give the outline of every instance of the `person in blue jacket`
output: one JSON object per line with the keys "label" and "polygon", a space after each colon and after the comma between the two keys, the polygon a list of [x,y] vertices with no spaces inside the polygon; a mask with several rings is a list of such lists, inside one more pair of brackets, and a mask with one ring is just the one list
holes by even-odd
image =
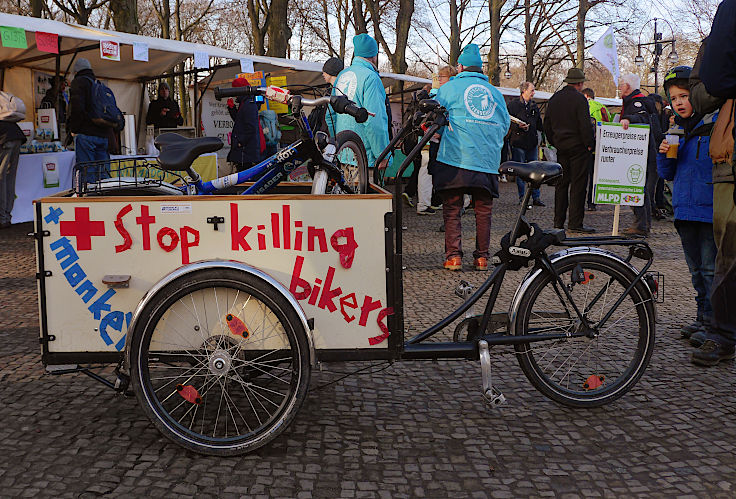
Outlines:
{"label": "person in blue jacket", "polygon": [[666,139],[661,142],[656,158],[658,174],[666,180],[674,180],[672,201],[674,210],[674,225],[679,235],[696,294],[697,312],[696,322],[681,328],[682,336],[690,339],[691,344],[697,347],[703,344],[708,333],[712,312],[710,294],[714,276],[716,249],[713,231],[713,195],[712,174],[713,162],[709,154],[710,133],[717,116],[717,112],[706,115],[695,113],[689,99],[689,79],[691,67],[679,66],[669,71],[665,78],[664,89],[676,114],[675,121],[683,130],[684,134],[677,144],[677,158],[670,158],[666,155],[671,146]]}
{"label": "person in blue jacket", "polygon": [[[325,118],[330,134],[334,136],[342,130],[353,130],[360,136],[365,146],[369,167],[374,166],[375,161],[389,142],[389,123],[386,105],[386,94],[377,69],[378,57],[378,46],[376,40],[364,33],[357,35],[353,39],[354,51],[352,64],[340,72],[333,87],[332,95],[344,95],[361,107],[365,108],[376,116],[370,116],[365,123],[357,123],[353,117],[346,114],[337,114],[330,108],[326,114]],[[380,165],[375,165],[382,169],[387,167],[390,159],[384,159]]]}
{"label": "person in blue jacket", "polygon": [[464,194],[472,194],[476,221],[476,248],[473,252],[475,270],[488,270],[492,200],[498,196],[498,171],[504,138],[510,126],[510,117],[502,94],[488,82],[488,77],[482,73],[482,61],[478,45],[468,44],[458,58],[458,75],[439,88],[435,99],[448,110],[449,124],[443,130],[436,162],[433,166],[433,180],[435,188],[442,198],[445,229],[445,270],[460,270],[462,266],[461,227],[461,215]]}

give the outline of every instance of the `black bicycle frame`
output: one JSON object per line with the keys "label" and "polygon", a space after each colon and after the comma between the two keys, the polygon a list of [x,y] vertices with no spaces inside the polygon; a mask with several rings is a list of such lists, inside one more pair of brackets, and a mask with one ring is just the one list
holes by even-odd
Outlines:
{"label": "black bicycle frame", "polygon": [[[483,339],[490,345],[511,345],[583,337],[595,337],[595,331],[585,316],[587,310],[601,298],[601,290],[584,311],[579,310],[559,275],[555,271],[548,255],[543,253],[535,259],[535,266],[554,275],[557,286],[564,291],[564,296],[558,295],[562,303],[569,302],[582,327],[572,333],[527,334],[510,336],[506,333],[482,334],[475,341],[423,342],[443,330],[458,319],[491,289],[478,329],[481,333],[487,331],[508,266],[504,263],[499,264],[473,295],[441,321],[406,341],[401,355],[401,359],[424,360],[455,358],[474,360],[479,359],[478,340]],[[395,323],[400,331],[404,331],[403,300],[403,236],[402,231],[401,175],[437,131],[447,122],[443,114],[436,116],[434,124],[427,129],[423,137],[407,156],[398,169],[396,186],[393,195],[395,238],[394,269],[392,287],[396,298],[394,307]],[[630,250],[626,263],[634,256],[648,260],[646,264],[608,312],[595,326],[601,327],[641,279],[645,276],[653,261],[653,253],[645,241],[622,238],[615,236],[565,238],[558,246],[628,246]],[[528,182],[518,217],[511,232],[510,245],[514,246],[521,233],[522,227],[526,221],[524,217],[528,207],[533,185]],[[414,123],[408,122],[378,157],[377,165],[416,127]]]}

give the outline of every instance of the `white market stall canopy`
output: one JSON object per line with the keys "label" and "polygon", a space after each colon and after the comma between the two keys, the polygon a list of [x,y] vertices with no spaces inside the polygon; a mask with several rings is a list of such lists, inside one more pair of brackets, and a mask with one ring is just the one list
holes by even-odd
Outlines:
{"label": "white market stall canopy", "polygon": [[[90,54],[81,56],[89,59],[97,77],[108,79],[135,80],[158,76],[177,64],[193,56],[194,52],[204,52],[210,57],[233,60],[248,59],[253,61],[255,70],[271,73],[306,72],[296,82],[304,84],[323,83],[321,79],[322,63],[244,54],[208,45],[118,32],[44,19],[0,13],[0,25],[25,29],[28,49],[0,47],[0,67],[22,66],[51,73],[56,71],[56,55],[37,49],[35,36],[36,32],[57,34],[60,38],[61,72],[65,71],[73,57],[75,50],[86,49]],[[98,55],[92,56],[94,49],[99,54],[98,43],[107,40],[117,41],[121,46],[119,62],[101,59]],[[148,46],[149,62],[133,61],[133,46],[136,42]],[[388,73],[381,73],[385,84],[390,84],[394,79],[410,82],[423,82],[427,80],[411,76]]]}

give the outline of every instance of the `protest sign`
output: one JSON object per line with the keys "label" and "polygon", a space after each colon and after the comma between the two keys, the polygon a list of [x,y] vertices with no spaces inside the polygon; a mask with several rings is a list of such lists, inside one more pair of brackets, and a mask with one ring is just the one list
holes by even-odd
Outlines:
{"label": "protest sign", "polygon": [[600,204],[642,206],[644,202],[644,195],[646,179],[649,133],[649,125],[630,125],[626,131],[619,123],[598,123],[594,175],[594,204]]}
{"label": "protest sign", "polygon": [[0,37],[2,41],[2,45],[7,48],[14,48],[27,49],[27,44],[25,31],[23,28],[3,26],[0,26]]}
{"label": "protest sign", "polygon": [[53,33],[35,32],[35,39],[38,50],[40,51],[57,54],[59,53],[58,42],[58,35]]}

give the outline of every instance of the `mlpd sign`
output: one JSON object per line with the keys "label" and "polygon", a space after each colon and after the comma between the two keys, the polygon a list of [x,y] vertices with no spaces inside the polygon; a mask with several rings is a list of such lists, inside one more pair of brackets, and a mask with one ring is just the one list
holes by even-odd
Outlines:
{"label": "mlpd sign", "polygon": [[626,131],[619,123],[604,123],[598,122],[596,133],[596,143],[594,177],[594,203],[599,204],[642,206],[644,202],[644,196],[648,153],[649,125],[630,125]]}

